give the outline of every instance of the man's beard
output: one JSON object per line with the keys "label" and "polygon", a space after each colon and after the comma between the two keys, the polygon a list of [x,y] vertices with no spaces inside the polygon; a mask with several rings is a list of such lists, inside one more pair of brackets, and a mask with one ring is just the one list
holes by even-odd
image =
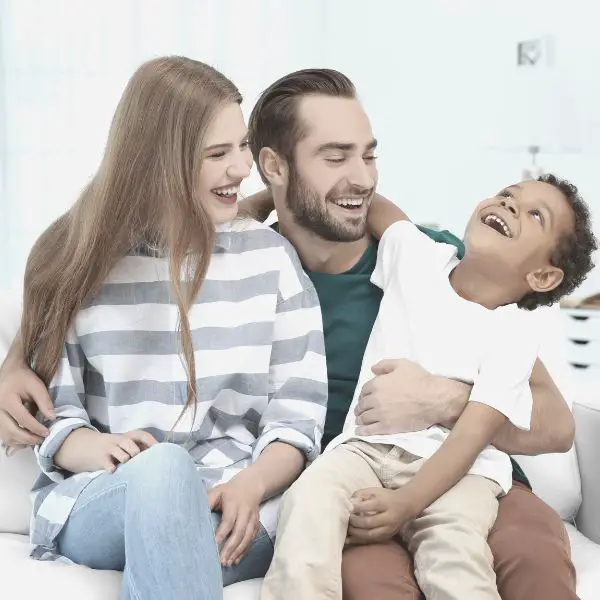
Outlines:
{"label": "man's beard", "polygon": [[[366,214],[362,212],[354,217],[350,216],[344,220],[335,218],[329,211],[327,207],[330,199],[344,197],[343,193],[336,192],[335,188],[329,191],[323,203],[318,194],[306,184],[298,174],[294,164],[290,169],[289,182],[285,201],[287,207],[292,214],[295,222],[305,229],[310,231],[325,240],[335,242],[354,242],[364,237],[366,232]],[[365,195],[365,190],[346,189],[345,193],[352,196]],[[364,202],[369,202],[373,192],[372,189],[366,196]]]}

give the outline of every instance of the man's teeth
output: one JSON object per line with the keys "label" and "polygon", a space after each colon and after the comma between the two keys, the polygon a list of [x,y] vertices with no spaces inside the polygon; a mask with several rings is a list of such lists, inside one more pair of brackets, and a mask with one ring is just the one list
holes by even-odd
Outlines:
{"label": "man's teeth", "polygon": [[505,236],[510,238],[512,236],[511,232],[506,223],[503,219],[496,215],[491,214],[485,217],[484,222],[486,225],[491,226],[492,222],[493,222],[499,225],[504,233]]}
{"label": "man's teeth", "polygon": [[236,195],[239,191],[239,186],[235,187],[221,188],[213,190],[214,193],[218,195],[227,196],[231,196]]}
{"label": "man's teeth", "polygon": [[352,206],[357,207],[362,205],[363,201],[363,199],[340,199],[335,201],[335,205],[336,204],[343,207]]}

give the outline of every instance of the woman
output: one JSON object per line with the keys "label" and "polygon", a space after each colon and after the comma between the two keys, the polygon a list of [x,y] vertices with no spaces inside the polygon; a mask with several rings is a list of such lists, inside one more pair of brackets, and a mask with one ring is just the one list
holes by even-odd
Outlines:
{"label": "woman", "polygon": [[222,585],[264,575],[271,559],[278,497],[318,453],[326,406],[326,371],[321,319],[317,296],[291,247],[281,236],[255,221],[236,219],[238,189],[252,166],[238,90],[226,77],[204,64],[185,58],[172,57],[153,60],[141,66],[131,79],[117,108],[101,167],[74,206],[39,238],[27,262],[21,334],[26,358],[49,387],[56,415],[46,423],[51,433],[36,450],[44,474],[36,484],[32,528],[33,557],[41,559],[63,557],[92,568],[123,570],[122,598],[215,599],[222,596]]}

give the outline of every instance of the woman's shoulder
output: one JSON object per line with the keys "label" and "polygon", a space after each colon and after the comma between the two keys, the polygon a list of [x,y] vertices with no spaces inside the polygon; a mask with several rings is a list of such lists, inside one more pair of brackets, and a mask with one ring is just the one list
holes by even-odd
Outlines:
{"label": "woman's shoulder", "polygon": [[278,249],[295,255],[295,251],[289,241],[270,226],[247,217],[241,217],[222,225],[217,226],[217,243],[230,242],[225,244],[232,251],[244,252],[252,250],[259,250]]}

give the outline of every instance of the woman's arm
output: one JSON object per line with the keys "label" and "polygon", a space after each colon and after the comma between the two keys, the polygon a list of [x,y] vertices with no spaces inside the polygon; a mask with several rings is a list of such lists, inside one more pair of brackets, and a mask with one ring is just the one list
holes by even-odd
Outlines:
{"label": "woman's arm", "polygon": [[288,488],[291,483],[296,480],[304,468],[306,461],[304,453],[295,447],[286,443],[274,442],[266,447],[256,461],[249,467],[242,471],[231,480],[240,483],[247,487],[256,487],[259,491],[262,502],[277,495],[284,490]]}
{"label": "woman's arm", "polygon": [[376,193],[373,198],[367,217],[367,223],[369,231],[376,239],[380,239],[389,226],[398,221],[409,220],[406,214],[395,204],[383,196]]}

